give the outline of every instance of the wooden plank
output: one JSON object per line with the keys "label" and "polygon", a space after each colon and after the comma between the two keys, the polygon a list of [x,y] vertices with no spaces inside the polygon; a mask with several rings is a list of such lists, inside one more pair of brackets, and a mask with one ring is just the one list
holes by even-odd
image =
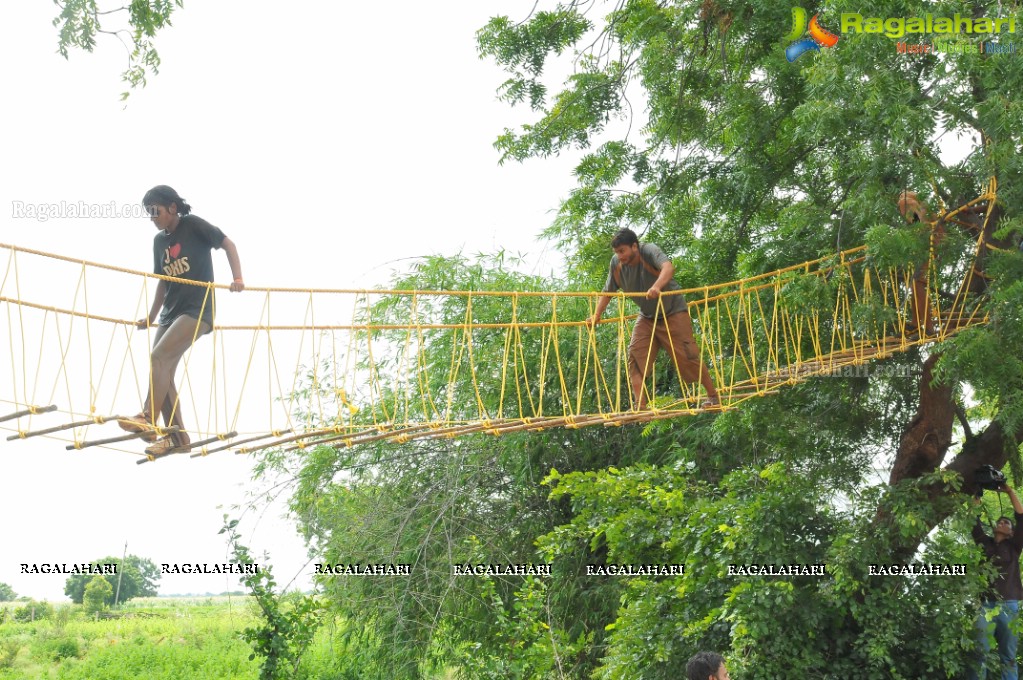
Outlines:
{"label": "wooden plank", "polygon": [[191,458],[201,457],[216,452],[228,449],[239,445],[261,440],[273,436],[280,436],[291,433],[291,429],[279,431],[256,436],[233,442],[208,450],[204,453],[191,454]]}
{"label": "wooden plank", "polygon": [[31,415],[36,415],[56,411],[57,407],[55,404],[43,407],[33,407],[10,414],[2,416],[0,416],[0,422],[3,422]]}
{"label": "wooden plank", "polygon": [[[144,434],[153,432],[149,431],[131,433],[121,436],[89,441],[84,441],[66,446],[66,450],[74,450],[120,442],[139,438]],[[169,434],[178,432],[179,428],[175,427],[159,428],[159,434]]]}
{"label": "wooden plank", "polygon": [[106,422],[114,421],[127,417],[125,416],[112,416],[110,417],[94,417],[90,419],[73,422],[44,429],[21,433],[7,437],[8,441],[23,439],[50,434],[60,431],[97,424],[103,424]]}

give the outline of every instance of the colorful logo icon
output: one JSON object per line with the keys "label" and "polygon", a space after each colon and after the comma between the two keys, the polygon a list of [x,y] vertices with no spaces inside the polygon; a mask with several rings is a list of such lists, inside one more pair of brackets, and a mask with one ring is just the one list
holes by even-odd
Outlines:
{"label": "colorful logo icon", "polygon": [[[792,7],[793,24],[792,31],[785,39],[792,42],[785,51],[788,62],[793,62],[806,51],[818,51],[822,47],[833,47],[837,44],[839,37],[820,26],[816,13],[807,25],[807,12],[801,7]],[[800,39],[808,27],[809,37]]]}

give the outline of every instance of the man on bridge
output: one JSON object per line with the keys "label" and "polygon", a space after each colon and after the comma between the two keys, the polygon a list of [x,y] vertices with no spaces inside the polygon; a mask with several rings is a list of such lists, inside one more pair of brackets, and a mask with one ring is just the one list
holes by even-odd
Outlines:
{"label": "man on bridge", "polygon": [[[628,362],[635,407],[640,410],[646,408],[648,393],[644,384],[660,348],[666,348],[683,382],[702,384],[707,393],[701,407],[708,408],[719,406],[719,397],[709,371],[701,359],[699,350],[693,338],[693,328],[686,301],[681,294],[661,296],[662,292],[679,290],[680,286],[674,279],[674,266],[659,247],[649,243],[640,244],[637,236],[631,229],[624,228],[617,233],[610,245],[615,253],[611,258],[609,274],[603,292],[612,293],[620,289],[628,293],[646,293],[632,298],[641,311],[634,328],[628,352]],[[586,321],[592,328],[599,321],[611,300],[610,294],[599,297],[594,315]]]}

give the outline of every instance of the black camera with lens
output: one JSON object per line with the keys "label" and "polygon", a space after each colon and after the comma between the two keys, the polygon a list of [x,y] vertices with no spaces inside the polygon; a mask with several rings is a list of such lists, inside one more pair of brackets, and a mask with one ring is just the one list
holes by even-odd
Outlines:
{"label": "black camera with lens", "polygon": [[974,472],[974,482],[980,489],[976,495],[980,496],[983,490],[997,491],[1008,481],[1004,473],[988,464],[978,467]]}

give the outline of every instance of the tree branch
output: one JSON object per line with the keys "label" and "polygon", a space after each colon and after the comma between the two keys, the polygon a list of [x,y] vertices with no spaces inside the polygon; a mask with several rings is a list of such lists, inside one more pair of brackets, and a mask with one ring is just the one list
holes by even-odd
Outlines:
{"label": "tree branch", "polygon": [[971,440],[974,436],[964,408],[961,403],[955,402],[954,404],[955,414],[964,430],[967,441]]}

